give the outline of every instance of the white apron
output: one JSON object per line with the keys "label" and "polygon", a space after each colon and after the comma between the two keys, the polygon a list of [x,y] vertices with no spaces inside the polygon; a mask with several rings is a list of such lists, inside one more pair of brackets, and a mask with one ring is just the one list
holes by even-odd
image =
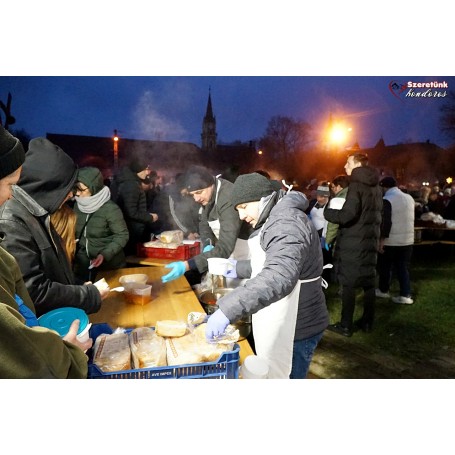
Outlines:
{"label": "white apron", "polygon": [[[267,361],[269,368],[268,379],[289,379],[292,367],[293,348],[300,290],[301,284],[316,281],[322,277],[319,276],[311,279],[299,280],[290,294],[278,301],[271,304],[252,315],[253,336],[257,355]],[[255,277],[262,270],[265,260],[265,252],[260,245],[261,231],[258,235],[248,241],[251,253],[251,263],[252,273],[251,278]],[[327,288],[327,283],[322,279],[322,286]],[[331,263],[324,268],[332,268]]]}
{"label": "white apron", "polygon": [[[250,251],[249,249],[248,240],[245,240],[237,238],[234,250],[230,256],[231,259],[240,260],[248,260],[250,257]],[[208,224],[216,238],[219,239],[220,227],[220,222],[218,218],[217,220],[209,221]],[[237,287],[246,281],[235,278],[226,278],[226,283],[227,287]],[[216,206],[219,191],[221,184],[220,180],[217,180],[217,185],[215,201]]]}

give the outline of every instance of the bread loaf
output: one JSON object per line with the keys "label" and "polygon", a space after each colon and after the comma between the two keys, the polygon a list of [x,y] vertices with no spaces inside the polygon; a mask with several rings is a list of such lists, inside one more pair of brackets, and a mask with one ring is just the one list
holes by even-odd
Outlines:
{"label": "bread loaf", "polygon": [[148,327],[142,327],[132,330],[129,336],[130,347],[132,355],[133,365],[135,369],[158,367],[167,365],[166,354],[166,346],[164,338],[156,334],[154,330]]}
{"label": "bread loaf", "polygon": [[184,336],[187,330],[187,325],[184,321],[166,320],[156,321],[155,331],[156,329],[156,334],[165,337],[180,337]]}
{"label": "bread loaf", "polygon": [[99,367],[103,372],[111,372],[131,369],[131,353],[127,333],[116,333],[111,335],[103,334],[98,336],[95,342],[93,363]]}

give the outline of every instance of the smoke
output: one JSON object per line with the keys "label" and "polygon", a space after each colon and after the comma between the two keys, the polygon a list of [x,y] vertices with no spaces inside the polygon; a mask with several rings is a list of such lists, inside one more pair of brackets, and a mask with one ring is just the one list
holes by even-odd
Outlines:
{"label": "smoke", "polygon": [[150,91],[146,91],[139,100],[135,111],[134,116],[138,132],[142,136],[150,140],[161,141],[181,141],[187,136],[187,132],[177,120],[167,118],[164,114],[159,112],[159,106],[155,99],[154,94]]}

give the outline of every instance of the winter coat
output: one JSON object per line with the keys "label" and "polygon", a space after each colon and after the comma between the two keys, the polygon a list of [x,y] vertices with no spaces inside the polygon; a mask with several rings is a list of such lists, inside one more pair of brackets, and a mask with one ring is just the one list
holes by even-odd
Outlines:
{"label": "winter coat", "polygon": [[[87,273],[87,269],[92,259],[96,258],[98,254],[103,254],[104,260],[99,270],[110,270],[125,267],[126,263],[124,249],[128,241],[129,233],[122,212],[117,204],[111,200],[107,200],[102,206],[92,213],[83,213],[76,202],[74,209],[77,217],[76,226],[76,237],[78,241],[74,263],[74,267],[76,275],[84,277]],[[83,183],[89,188],[92,195],[98,194],[104,187],[102,176],[98,169],[94,168],[85,168],[85,173]]]}
{"label": "winter coat", "polygon": [[[333,223],[328,222],[327,227],[326,236],[326,243],[329,245],[335,244],[338,231],[338,225]],[[340,206],[344,205],[344,204],[348,190],[348,186],[339,191],[337,195],[329,201],[329,207],[336,206]]]}
{"label": "winter coat", "polygon": [[112,200],[117,203],[121,210],[129,232],[130,243],[133,244],[150,241],[150,236],[149,234],[153,220],[151,215],[148,211],[145,191],[142,188],[140,178],[128,167],[123,167],[114,178],[112,186]]}
{"label": "winter coat", "polygon": [[[233,184],[227,180],[219,178],[214,183],[215,187],[209,202],[202,210],[199,231],[201,241],[205,245],[209,244],[209,239],[215,247],[210,251],[196,256],[188,261],[190,268],[193,269],[197,268],[200,273],[205,273],[208,269],[207,259],[211,257],[228,258],[234,250],[237,238],[247,239],[250,232],[249,226],[240,219],[238,213],[232,205],[231,198]],[[220,224],[220,229],[219,238],[217,239],[209,225],[210,221],[219,220]],[[216,196],[218,180],[221,184],[217,198]]]}
{"label": "winter coat", "polygon": [[415,206],[414,200],[411,195],[403,192],[398,187],[394,187],[387,190],[383,196],[384,202],[384,208],[387,203],[390,204],[387,212],[389,216],[387,222],[388,228],[386,232],[381,232],[381,236],[385,237],[384,246],[408,246],[414,244],[414,228]]}
{"label": "winter coat", "polygon": [[23,379],[50,379],[54,378],[63,379],[82,379],[87,377],[88,368],[87,357],[81,349],[70,343],[62,340],[57,332],[41,327],[28,328],[24,323],[24,319],[15,307],[0,302],[0,378]]}
{"label": "winter coat", "polygon": [[[293,191],[286,195],[281,191],[269,202],[259,220],[264,220],[262,231],[259,222],[251,237],[260,235],[260,244],[266,255],[264,266],[259,274],[246,282],[244,286],[236,288],[217,302],[219,307],[232,323],[246,315],[253,314],[290,294],[299,280],[311,279],[322,275],[323,260],[319,237],[314,225],[305,213],[309,203],[302,193]],[[301,283],[295,334],[295,340],[307,339],[325,330],[328,325],[329,318],[320,278],[313,282]],[[246,278],[251,275],[251,261],[238,261],[237,266],[238,277]]]}
{"label": "winter coat", "polygon": [[368,286],[374,286],[376,273],[377,251],[379,242],[382,207],[382,192],[379,186],[379,175],[376,169],[368,166],[353,168],[345,203],[340,210],[325,208],[324,215],[329,222],[339,224],[339,230],[334,254],[339,258],[339,278],[342,285],[357,287]]}
{"label": "winter coat", "polygon": [[77,178],[77,169],[72,159],[60,149],[45,139],[39,138],[31,141],[18,185],[13,187],[13,198],[4,203],[0,208],[0,234],[3,238],[2,245],[16,260],[19,264],[26,287],[35,306],[37,317],[59,307],[78,307],[89,313],[97,312],[101,305],[101,295],[94,285],[77,285],[60,238],[51,224],[49,215],[57,210],[71,191]]}

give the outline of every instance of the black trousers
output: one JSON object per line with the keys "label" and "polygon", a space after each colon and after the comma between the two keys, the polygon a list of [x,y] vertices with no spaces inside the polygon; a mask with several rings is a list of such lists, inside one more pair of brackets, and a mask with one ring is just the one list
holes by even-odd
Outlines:
{"label": "black trousers", "polygon": [[[356,287],[347,285],[343,285],[342,292],[342,302],[341,325],[352,330],[356,296]],[[363,299],[363,315],[361,319],[366,323],[373,325],[375,310],[375,287],[373,283],[371,286],[366,286],[362,287],[364,292]]]}

